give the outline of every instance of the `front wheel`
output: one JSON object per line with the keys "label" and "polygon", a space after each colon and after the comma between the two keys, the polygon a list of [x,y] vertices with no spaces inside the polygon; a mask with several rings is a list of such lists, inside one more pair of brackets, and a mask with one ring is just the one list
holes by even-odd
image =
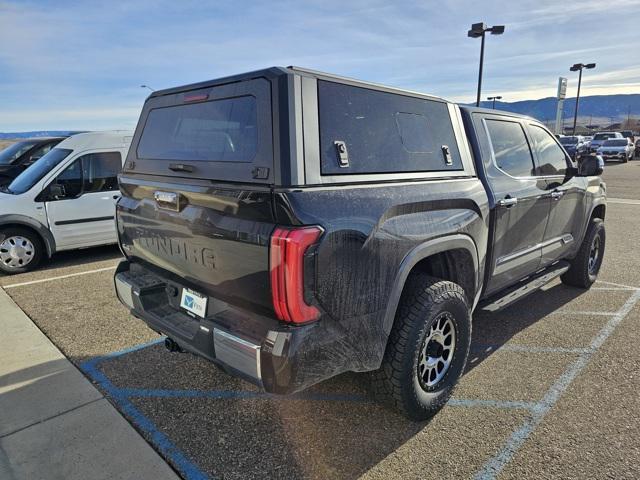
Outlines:
{"label": "front wheel", "polygon": [[23,273],[32,270],[38,265],[44,254],[44,248],[43,243],[38,235],[29,230],[20,228],[8,228],[0,231],[0,271],[6,274],[12,274]]}
{"label": "front wheel", "polygon": [[409,280],[404,292],[388,342],[381,367],[372,374],[372,385],[374,393],[381,401],[395,408],[412,420],[419,421],[430,418],[442,408],[449,398],[465,367],[471,339],[471,316],[465,293],[459,285],[424,275],[415,275]]}
{"label": "front wheel", "polygon": [[562,282],[568,285],[584,288],[590,288],[592,284],[596,281],[604,257],[606,238],[604,223],[602,219],[594,218],[590,222],[585,237],[576,257],[571,261],[571,265],[568,271],[564,273],[561,277]]}

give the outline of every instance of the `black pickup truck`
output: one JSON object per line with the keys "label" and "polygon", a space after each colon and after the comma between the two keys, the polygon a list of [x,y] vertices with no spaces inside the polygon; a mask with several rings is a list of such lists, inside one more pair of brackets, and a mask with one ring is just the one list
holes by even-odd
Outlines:
{"label": "black pickup truck", "polygon": [[169,350],[194,352],[274,393],[292,393],[345,371],[370,372],[374,393],[414,420],[433,415],[448,399],[466,364],[471,338],[471,316],[474,309],[499,310],[559,276],[567,284],[589,289],[598,274],[605,248],[605,189],[597,157],[584,158],[578,168],[545,126],[531,118],[493,110],[463,107],[435,97],[297,68],[273,68],[156,92],[146,100],[120,180],[122,196],[116,205],[119,242],[126,259],[116,268],[115,285],[120,301],[153,329],[165,335]]}

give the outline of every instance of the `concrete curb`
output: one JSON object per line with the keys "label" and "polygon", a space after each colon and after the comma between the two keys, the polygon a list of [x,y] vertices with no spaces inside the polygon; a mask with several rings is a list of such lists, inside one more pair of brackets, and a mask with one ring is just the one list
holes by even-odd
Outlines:
{"label": "concrete curb", "polygon": [[128,478],[162,480],[180,478],[83,375],[49,340],[0,287],[0,332],[2,332],[3,348],[0,352],[0,478],[9,480],[36,479],[105,479]]}

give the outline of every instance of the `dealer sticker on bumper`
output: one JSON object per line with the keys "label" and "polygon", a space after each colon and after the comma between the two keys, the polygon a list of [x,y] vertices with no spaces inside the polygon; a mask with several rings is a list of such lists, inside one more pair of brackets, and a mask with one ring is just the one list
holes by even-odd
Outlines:
{"label": "dealer sticker on bumper", "polygon": [[194,314],[204,318],[206,315],[207,297],[202,295],[187,288],[183,288],[182,293],[181,299],[180,306],[186,310]]}

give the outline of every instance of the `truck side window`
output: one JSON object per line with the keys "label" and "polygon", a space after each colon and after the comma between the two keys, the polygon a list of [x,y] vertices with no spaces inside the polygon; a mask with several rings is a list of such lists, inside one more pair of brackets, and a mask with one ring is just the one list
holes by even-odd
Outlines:
{"label": "truck side window", "polygon": [[523,129],[520,123],[510,121],[486,119],[486,123],[491,143],[496,164],[501,170],[514,177],[530,177],[534,175],[534,164],[532,154]]}
{"label": "truck side window", "polygon": [[565,175],[567,166],[566,156],[562,148],[558,145],[553,137],[545,130],[539,126],[535,125],[531,125],[531,134],[537,153],[539,165],[537,171],[537,175],[543,176],[560,175]]}
{"label": "truck side window", "polygon": [[[318,98],[321,162],[321,175],[397,173],[464,170],[447,104],[435,99],[420,98],[320,80],[318,84]],[[348,164],[342,165],[336,151],[336,144],[345,145],[349,160]],[[447,148],[450,158],[443,155],[443,147]]]}
{"label": "truck side window", "polygon": [[87,193],[118,190],[117,176],[121,169],[122,165],[122,160],[119,152],[102,152],[89,154],[82,157],[84,184],[83,192]]}

